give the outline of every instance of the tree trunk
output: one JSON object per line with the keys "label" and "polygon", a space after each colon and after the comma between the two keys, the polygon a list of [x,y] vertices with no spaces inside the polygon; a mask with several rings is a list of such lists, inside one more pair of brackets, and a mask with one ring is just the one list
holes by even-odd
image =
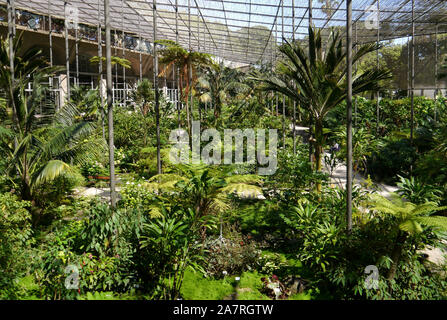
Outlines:
{"label": "tree trunk", "polygon": [[392,280],[395,276],[400,259],[402,251],[403,246],[407,237],[407,234],[399,230],[392,252],[391,256],[392,262],[392,264],[387,276],[388,280]]}

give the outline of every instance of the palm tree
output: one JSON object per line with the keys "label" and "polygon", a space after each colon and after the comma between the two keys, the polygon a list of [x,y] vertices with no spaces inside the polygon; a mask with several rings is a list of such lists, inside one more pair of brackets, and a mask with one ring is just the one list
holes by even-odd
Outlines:
{"label": "palm tree", "polygon": [[400,259],[403,247],[408,236],[423,232],[423,227],[432,227],[439,228],[443,230],[447,230],[447,217],[429,215],[432,213],[438,211],[446,210],[447,207],[440,207],[434,202],[428,202],[421,204],[415,204],[410,202],[406,202],[396,194],[392,194],[392,201],[377,195],[372,198],[373,210],[393,216],[395,219],[395,225],[396,237],[391,255],[392,263],[388,275],[388,279],[392,280],[395,276]]}
{"label": "palm tree", "polygon": [[[309,51],[308,55],[299,42],[291,43],[284,39],[285,44],[278,48],[283,55],[276,68],[276,73],[269,78],[256,73],[253,78],[263,84],[263,91],[276,91],[289,97],[309,113],[313,121],[315,138],[313,142],[314,146],[315,167],[316,171],[321,171],[323,148],[325,140],[323,121],[328,112],[347,98],[346,65],[346,52],[342,46],[342,39],[339,32],[331,32],[327,46],[323,49],[323,43],[320,31],[309,27],[309,37],[308,41]],[[390,71],[372,69],[353,76],[353,95],[377,90],[380,81],[390,77]],[[365,55],[378,49],[377,43],[362,45],[353,56],[353,64]]]}
{"label": "palm tree", "polygon": [[10,59],[9,48],[9,41],[6,39],[0,38],[0,65],[2,66],[0,69],[0,90],[5,96],[8,108],[12,113],[14,122],[11,125],[18,125],[16,115],[17,111],[14,103],[15,101],[14,95],[17,93],[17,88],[28,84],[28,83],[33,81],[34,74],[38,71],[42,74],[45,73],[48,77],[55,72],[62,69],[58,67],[49,67],[49,66],[44,57],[41,50],[36,47],[31,48],[25,52],[21,49],[23,41],[23,32],[16,36],[13,40],[14,66],[14,72],[15,78],[13,83],[11,70],[8,68]]}
{"label": "palm tree", "polygon": [[[6,94],[7,105],[15,109],[11,116],[0,124],[0,148],[9,162],[5,172],[13,183],[18,180],[22,199],[31,201],[35,204],[38,200],[35,196],[35,192],[42,183],[51,181],[60,176],[73,173],[73,167],[67,163],[81,164],[88,160],[96,158],[102,152],[100,140],[90,138],[95,129],[94,124],[83,120],[82,114],[69,102],[55,114],[54,103],[46,100],[47,88],[43,84],[53,72],[61,68],[49,68],[38,50],[33,49],[25,54],[20,54],[21,36],[14,40],[14,48],[16,60],[15,68],[16,72],[15,82],[11,83],[9,71],[2,68],[0,72],[0,86]],[[8,53],[8,41],[2,40],[0,46],[0,59],[3,61]],[[28,96],[25,90],[31,82],[33,90]],[[34,214],[34,223],[37,223],[39,217]]]}
{"label": "palm tree", "polygon": [[242,75],[239,71],[224,66],[223,61],[218,64],[215,63],[205,67],[204,73],[197,80],[199,89],[202,89],[203,93],[199,96],[202,102],[211,102],[211,104],[214,109],[214,116],[216,121],[219,119],[222,109],[223,104],[227,101],[231,94],[239,91],[242,87],[246,88],[247,87],[242,81]]}
{"label": "palm tree", "polygon": [[188,98],[190,95],[193,86],[197,79],[198,71],[199,67],[203,67],[212,64],[211,55],[205,53],[190,51],[187,50],[175,42],[170,40],[160,40],[156,42],[164,47],[159,51],[161,56],[159,62],[165,65],[164,69],[160,72],[160,76],[162,76],[167,72],[170,67],[177,67],[179,70],[179,80],[181,96],[181,100],[186,101],[187,121],[188,129],[191,129],[190,125],[189,104]]}

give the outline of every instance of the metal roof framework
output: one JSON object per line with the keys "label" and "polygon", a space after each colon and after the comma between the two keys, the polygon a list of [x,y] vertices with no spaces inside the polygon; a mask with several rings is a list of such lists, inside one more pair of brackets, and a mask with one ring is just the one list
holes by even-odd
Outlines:
{"label": "metal roof framework", "polygon": [[[302,39],[307,36],[307,30],[310,19],[313,25],[319,28],[328,29],[332,27],[339,28],[345,33],[346,19],[346,0],[314,0],[310,9],[309,0],[255,0],[157,0],[157,10],[153,10],[153,1],[141,0],[110,0],[110,10],[111,28],[135,35],[149,41],[153,41],[154,30],[153,25],[155,11],[157,22],[156,34],[158,39],[168,39],[176,41],[178,32],[178,43],[184,47],[192,50],[210,53],[229,61],[247,64],[255,64],[269,62],[276,56],[275,45],[282,43],[282,34],[287,39]],[[362,43],[395,39],[412,36],[412,0],[352,0],[352,19],[357,41]],[[53,0],[15,0],[15,7],[21,9],[57,18],[64,19],[66,3],[78,9],[78,23],[96,26],[100,21],[103,26],[103,1],[73,0],[69,1]],[[437,0],[415,0],[414,17],[415,36],[447,33],[447,1]],[[275,34],[274,29],[282,30],[280,34]],[[1,4],[6,4],[7,0],[0,0]],[[374,18],[380,22],[374,26]]]}

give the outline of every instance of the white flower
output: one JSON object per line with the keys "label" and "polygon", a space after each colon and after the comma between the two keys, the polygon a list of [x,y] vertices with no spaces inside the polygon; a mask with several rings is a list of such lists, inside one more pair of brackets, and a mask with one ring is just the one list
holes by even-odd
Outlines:
{"label": "white flower", "polygon": [[235,277],[235,280],[238,281],[240,280],[240,277]]}
{"label": "white flower", "polygon": [[225,275],[227,275],[227,271],[224,270],[222,273]]}

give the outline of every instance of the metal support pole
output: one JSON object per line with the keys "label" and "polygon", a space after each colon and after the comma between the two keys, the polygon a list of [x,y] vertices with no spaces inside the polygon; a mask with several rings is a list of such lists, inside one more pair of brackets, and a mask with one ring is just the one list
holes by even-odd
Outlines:
{"label": "metal support pole", "polygon": [[103,71],[103,67],[102,56],[103,56],[102,49],[102,38],[101,15],[101,11],[100,0],[98,0],[98,26],[97,30],[98,36],[97,35],[98,47],[98,55],[99,59],[98,68],[98,88],[100,100],[100,111],[102,130],[102,136],[104,140],[106,139],[105,132],[105,121],[104,102],[103,91],[102,87],[103,83],[103,74],[102,76]]}
{"label": "metal support pole", "polygon": [[410,81],[411,76],[410,65],[410,37],[407,37],[407,96],[408,98],[411,94],[410,93],[410,85],[411,87]]}
{"label": "metal support pole", "polygon": [[[285,100],[285,96],[283,93],[282,98],[282,121],[283,141],[283,149],[285,150],[286,131],[285,129],[286,115]],[[281,24],[282,22],[281,31],[282,38],[281,40],[281,44],[283,43],[284,35],[284,0],[281,0]]]}
{"label": "metal support pole", "polygon": [[313,7],[312,0],[310,0],[308,1],[309,17],[309,26],[310,28],[313,24]]}
{"label": "metal support pole", "polygon": [[[437,100],[438,90],[438,26],[436,23],[435,36],[435,84],[434,97],[435,101]],[[435,102],[434,115],[434,121],[436,124],[437,118],[437,111],[436,104]]]}
{"label": "metal support pole", "polygon": [[[142,79],[142,40],[141,33],[139,33],[139,45],[138,49],[139,53],[139,80],[141,83]],[[141,27],[140,16],[138,13],[138,24],[139,28],[137,29],[141,30]]]}
{"label": "metal support pole", "polygon": [[[293,99],[293,129],[292,127],[293,135],[293,153],[295,156],[296,152],[296,101],[297,100]],[[295,43],[295,15],[294,0],[292,0],[292,40],[293,46]],[[294,88],[296,91],[296,86],[294,81],[293,86],[294,84]]]}
{"label": "metal support pole", "polygon": [[352,179],[353,181],[352,172],[352,0],[346,0],[347,12],[347,37],[346,41],[347,47],[347,180],[346,184],[347,198],[346,208],[347,212],[347,230],[349,234],[352,229]]}
{"label": "metal support pole", "polygon": [[[186,98],[186,106],[187,120],[188,130],[191,135],[192,112],[192,108],[191,103],[192,100],[191,95],[191,67],[189,62],[187,73],[188,72],[187,78],[188,88],[188,95]],[[189,53],[191,53],[191,21],[190,4],[190,0],[188,0],[188,45]]]}
{"label": "metal support pole", "polygon": [[412,0],[412,30],[411,51],[411,122],[410,135],[411,145],[413,145],[414,139],[414,96],[415,72],[414,67],[415,62],[414,49],[415,49],[414,42],[415,29],[414,18],[414,0]]}
{"label": "metal support pole", "polygon": [[[377,127],[376,130],[377,134],[379,134],[380,128],[380,92],[378,89],[377,93],[377,97],[376,114]],[[377,18],[378,18],[377,38],[377,45],[381,44],[380,43],[380,0],[377,0],[377,6],[378,14]],[[377,64],[377,68],[379,71],[380,65],[379,50],[378,47],[376,51]]]}
{"label": "metal support pole", "polygon": [[[274,62],[276,65],[277,55],[277,23],[275,23],[275,38],[274,45],[275,43],[274,50]],[[279,114],[278,94],[274,93],[276,98],[276,115],[278,118]],[[272,65],[272,69],[274,66],[275,65]],[[282,4],[282,1],[281,2]]]}
{"label": "metal support pole", "polygon": [[[176,70],[177,89],[176,94],[176,104],[178,116],[178,125],[180,129],[181,127],[181,117],[180,106],[181,108],[180,101],[181,96],[180,87],[180,76],[179,78],[180,71],[178,66],[173,65],[173,66]],[[179,41],[178,22],[178,0],[176,0],[175,3],[175,14],[176,40],[177,45]]]}
{"label": "metal support pole", "polygon": [[106,58],[107,80],[107,95],[108,117],[108,129],[109,151],[110,182],[110,187],[111,207],[115,209],[116,203],[115,180],[114,148],[114,140],[113,117],[113,105],[112,101],[113,97],[112,76],[111,51],[111,43],[110,20],[110,11],[109,0],[104,0],[104,13],[105,19],[106,41]]}
{"label": "metal support pole", "polygon": [[[48,0],[48,10],[49,28],[49,46],[50,62],[50,66],[53,66],[53,55],[52,36],[52,23],[51,8],[51,4],[50,0]],[[51,80],[50,85],[52,85],[52,81]]]}
{"label": "metal support pole", "polygon": [[[14,126],[16,123],[16,108],[15,103],[13,97],[13,93],[15,86],[15,67],[14,63],[15,55],[14,49],[15,27],[15,4],[14,0],[8,0],[7,4],[8,18],[8,34],[9,56],[9,64],[11,80],[10,91],[9,95],[11,96],[10,102],[11,104],[13,115],[13,120]],[[17,147],[16,142],[15,143],[15,147]]]}
{"label": "metal support pole", "polygon": [[64,3],[64,9],[65,7],[64,14],[64,19],[65,23],[64,27],[65,47],[66,59],[66,63],[67,83],[67,101],[70,101],[71,97],[70,96],[70,57],[69,47],[68,32],[68,28],[69,24],[67,20],[66,11],[66,10],[68,3],[66,0]]}
{"label": "metal support pole", "polygon": [[[197,47],[197,51],[200,52],[200,36],[199,19],[199,15],[197,15],[197,43],[198,43]],[[199,121],[201,121],[202,120],[200,100],[198,99],[197,98],[198,105]],[[230,40],[231,42],[231,39]]]}
{"label": "metal support pole", "polygon": [[[358,118],[357,111],[357,96],[356,99],[354,101],[354,128],[357,128],[357,116]],[[355,43],[354,45],[355,51],[357,54],[358,49],[357,36],[357,21],[355,24]],[[354,74],[357,75],[358,60],[357,62],[356,60],[354,67]]]}
{"label": "metal support pole", "polygon": [[[114,102],[116,99],[115,94],[119,91],[115,90],[118,89],[118,65],[116,62],[115,67],[115,76],[114,93]],[[118,37],[117,36],[117,31],[115,28],[114,33],[114,42],[113,44],[114,48],[114,52],[115,58],[117,55],[117,41]]]}
{"label": "metal support pole", "polygon": [[158,174],[161,174],[161,166],[160,143],[160,124],[159,103],[159,99],[158,76],[158,64],[157,47],[156,43],[157,39],[157,5],[156,0],[153,0],[153,34],[154,46],[153,50],[154,60],[154,78],[155,100],[155,105],[156,127],[157,149],[157,164]]}
{"label": "metal support pole", "polygon": [[[312,166],[313,150],[313,145],[312,147],[313,139],[313,130],[312,125],[313,117],[311,111],[309,114],[309,161],[311,164]],[[309,0],[308,3],[308,17],[309,23],[308,21],[309,27],[310,28],[311,28],[313,24],[313,17],[312,0]],[[309,55],[310,53],[310,46],[309,48]]]}
{"label": "metal support pole", "polygon": [[75,84],[79,86],[79,53],[78,36],[78,27],[76,24],[75,31],[75,50],[76,68],[76,75]]}
{"label": "metal support pole", "polygon": [[[125,59],[125,40],[124,21],[124,2],[125,1],[121,0],[121,8],[122,14],[121,12],[122,36],[122,58]],[[128,105],[127,104],[127,92],[126,73],[126,69],[124,65],[123,65],[122,69],[123,75],[123,92],[124,106]]]}

